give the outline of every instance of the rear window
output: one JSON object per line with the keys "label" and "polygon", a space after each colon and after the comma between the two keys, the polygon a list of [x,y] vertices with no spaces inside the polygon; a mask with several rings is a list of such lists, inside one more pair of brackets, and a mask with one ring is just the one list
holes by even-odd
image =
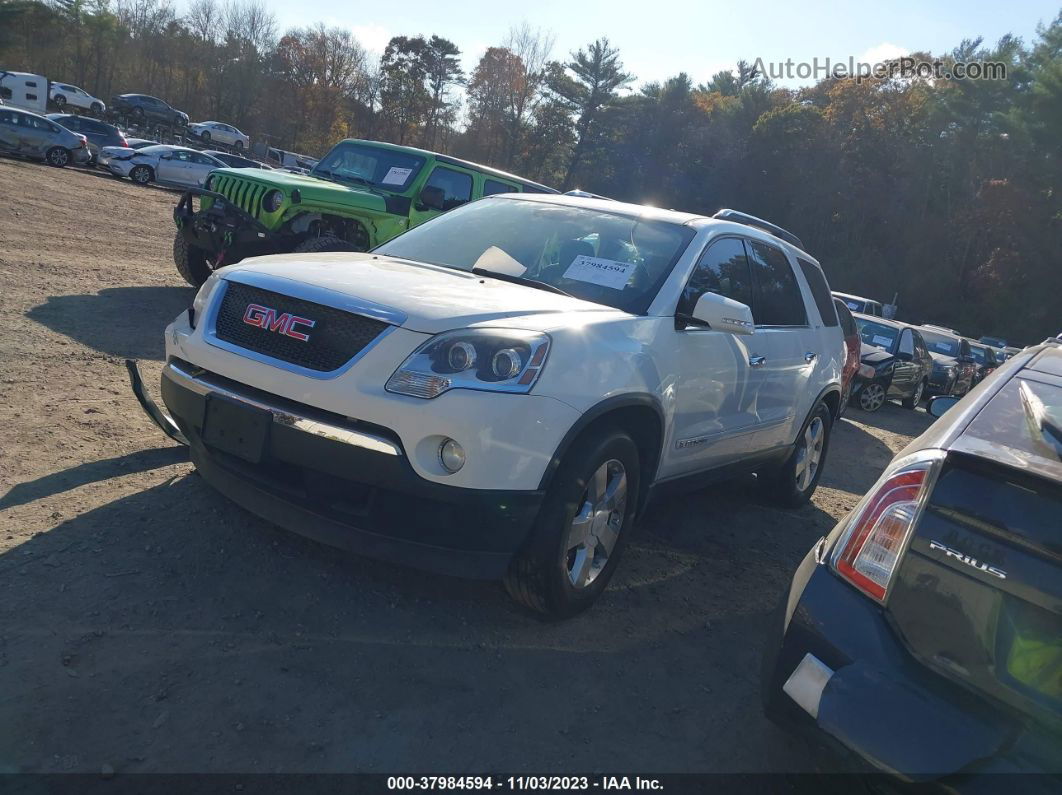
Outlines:
{"label": "rear window", "polygon": [[483,195],[486,196],[504,193],[518,192],[517,188],[511,185],[487,178],[484,183]]}
{"label": "rear window", "polygon": [[832,297],[821,268],[810,261],[798,257],[797,262],[810,288],[824,326],[832,327],[839,324]]}

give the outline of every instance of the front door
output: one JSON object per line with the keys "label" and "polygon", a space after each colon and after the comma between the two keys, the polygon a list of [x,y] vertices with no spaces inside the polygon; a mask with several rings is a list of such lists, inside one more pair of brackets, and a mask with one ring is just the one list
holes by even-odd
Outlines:
{"label": "front door", "polygon": [[410,213],[410,227],[415,226],[453,208],[470,201],[473,193],[473,180],[472,173],[436,164],[421,190],[419,195],[414,197],[413,204]]}
{"label": "front door", "polygon": [[740,238],[723,238],[714,241],[702,255],[689,280],[677,307],[674,348],[676,359],[669,369],[671,382],[665,386],[665,395],[670,391],[674,419],[660,468],[661,477],[711,468],[739,459],[758,444],[753,440],[762,425],[759,391],[762,380],[762,361],[766,351],[764,335],[758,331],[750,336],[740,336],[695,325],[689,320],[698,299],[704,292],[712,292],[748,305],[752,302],[753,288],[744,246]]}
{"label": "front door", "polygon": [[169,157],[161,157],[159,161],[156,176],[159,181],[182,185],[187,182],[187,169],[189,162],[189,152],[181,150],[176,150],[168,153]]}
{"label": "front door", "polygon": [[918,371],[913,334],[911,328],[903,328],[898,341],[892,381],[889,390],[889,395],[895,397],[906,397],[912,393]]}

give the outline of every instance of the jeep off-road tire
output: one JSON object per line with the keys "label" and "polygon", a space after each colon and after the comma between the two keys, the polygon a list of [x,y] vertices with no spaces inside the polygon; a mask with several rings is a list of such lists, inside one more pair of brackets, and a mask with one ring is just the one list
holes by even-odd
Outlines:
{"label": "jeep off-road tire", "polygon": [[364,251],[354,244],[332,235],[323,235],[318,237],[310,238],[297,245],[294,251],[298,253],[350,252]]}
{"label": "jeep off-road tire", "polygon": [[798,435],[793,451],[782,465],[773,470],[758,473],[760,493],[766,501],[781,507],[795,508],[805,504],[810,500],[818,484],[827,456],[829,439],[833,420],[828,407],[823,403],[819,403],[805,421]]}
{"label": "jeep off-road tire", "polygon": [[618,563],[635,519],[640,485],[639,450],[629,434],[617,429],[604,429],[578,439],[564,457],[552,479],[529,537],[511,564],[505,579],[505,587],[514,600],[538,614],[553,619],[570,617],[590,607],[607,585]]}
{"label": "jeep off-road tire", "polygon": [[175,236],[173,244],[173,260],[180,275],[192,286],[198,288],[208,279],[212,272],[207,260],[206,252],[189,244],[179,229]]}

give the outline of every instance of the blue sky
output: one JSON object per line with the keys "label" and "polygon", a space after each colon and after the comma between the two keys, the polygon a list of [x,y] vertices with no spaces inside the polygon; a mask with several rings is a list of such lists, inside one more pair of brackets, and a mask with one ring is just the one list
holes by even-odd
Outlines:
{"label": "blue sky", "polygon": [[740,59],[770,61],[854,58],[873,62],[897,53],[926,50],[941,54],[965,39],[980,36],[992,43],[1008,31],[1031,41],[1038,23],[1049,23],[1059,11],[1059,3],[1033,0],[946,2],[831,3],[818,1],[742,3],[687,0],[655,0],[648,2],[589,0],[532,0],[526,3],[498,0],[403,0],[399,2],[355,0],[301,0],[297,3],[264,0],[275,13],[282,28],[311,24],[318,20],[352,29],[368,49],[380,52],[391,35],[437,34],[453,40],[462,49],[465,68],[471,70],[486,47],[503,41],[510,26],[524,22],[555,34],[553,58],[560,58],[598,36],[607,35],[620,50],[625,66],[643,82],[663,79],[686,70],[697,84]]}

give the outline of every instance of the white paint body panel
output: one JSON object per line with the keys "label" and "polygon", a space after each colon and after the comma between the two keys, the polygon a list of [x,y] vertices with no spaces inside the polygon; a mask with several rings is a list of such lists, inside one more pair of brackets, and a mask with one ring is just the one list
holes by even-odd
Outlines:
{"label": "white paint body panel", "polygon": [[[644,316],[636,316],[582,300],[446,268],[367,254],[294,254],[250,259],[220,271],[220,279],[268,278],[279,292],[288,281],[303,294],[310,289],[340,305],[356,300],[387,309],[405,318],[400,327],[378,339],[349,369],[332,378],[309,377],[211,345],[204,338],[202,325],[192,331],[183,314],[167,330],[167,356],[176,356],[211,371],[277,395],[392,429],[399,435],[416,471],[426,479],[455,486],[484,489],[536,489],[563,437],[582,415],[607,399],[627,395],[648,396],[660,406],[665,424],[657,480],[695,473],[793,443],[802,424],[825,389],[839,390],[844,347],[839,326],[823,327],[809,289],[794,259],[796,250],[760,231],[734,223],[685,217],[697,233]],[[720,233],[762,240],[787,251],[806,304],[809,325],[789,328],[758,328],[748,337],[701,328],[676,330],[675,305],[694,265],[706,245]],[[514,328],[546,332],[551,338],[550,354],[530,395],[456,389],[430,400],[387,393],[383,384],[416,348],[436,333],[468,327]],[[458,474],[446,475],[434,457],[442,435],[457,439],[466,450],[467,464]],[[751,355],[767,356],[766,367],[749,367]]]}

